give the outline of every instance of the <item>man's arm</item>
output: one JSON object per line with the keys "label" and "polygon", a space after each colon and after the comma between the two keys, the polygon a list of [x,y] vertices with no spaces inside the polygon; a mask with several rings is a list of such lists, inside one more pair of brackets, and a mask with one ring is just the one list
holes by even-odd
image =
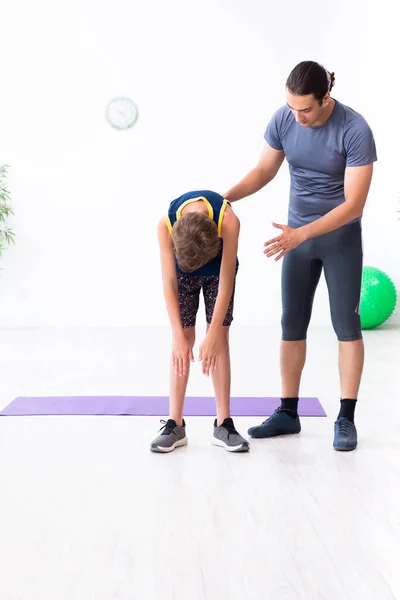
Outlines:
{"label": "man's arm", "polygon": [[307,238],[319,236],[334,230],[362,215],[363,209],[369,192],[373,171],[373,164],[377,157],[374,138],[370,127],[362,117],[353,122],[345,132],[344,141],[344,147],[346,154],[346,165],[344,184],[344,190],[345,202],[315,222],[305,226],[304,231]]}
{"label": "man's arm", "polygon": [[281,166],[285,157],[283,150],[276,150],[267,143],[261,155],[257,166],[250,171],[240,182],[223,195],[229,202],[233,202],[256,193],[271,181],[275,177]]}
{"label": "man's arm", "polygon": [[322,217],[300,228],[305,239],[316,237],[335,230],[356,218],[361,216],[366,202],[372,178],[373,170],[373,163],[367,165],[355,167],[347,167],[345,171],[344,190],[345,202]]}
{"label": "man's arm", "polygon": [[282,233],[278,236],[269,240],[264,244],[265,248],[264,253],[269,257],[276,255],[276,261],[308,239],[316,237],[330,232],[361,216],[368,194],[372,177],[373,167],[373,163],[364,166],[354,167],[347,167],[345,173],[345,202],[322,217],[306,225],[296,228],[292,228],[286,225],[273,223],[274,227],[281,229]]}
{"label": "man's arm", "polygon": [[159,243],[163,286],[164,295],[167,309],[173,333],[175,335],[183,334],[183,328],[181,322],[178,298],[178,288],[174,252],[172,238],[167,226],[164,216],[159,222],[157,230]]}

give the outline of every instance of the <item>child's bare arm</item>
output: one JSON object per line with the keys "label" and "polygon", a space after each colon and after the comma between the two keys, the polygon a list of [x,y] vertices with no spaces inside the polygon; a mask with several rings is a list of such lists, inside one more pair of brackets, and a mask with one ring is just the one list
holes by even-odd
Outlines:
{"label": "child's bare arm", "polygon": [[164,218],[159,221],[157,230],[160,250],[160,255],[164,296],[167,310],[171,325],[174,334],[183,334],[183,328],[181,322],[178,298],[178,288],[174,252],[172,239]]}
{"label": "child's bare arm", "polygon": [[225,213],[222,228],[223,250],[220,274],[218,294],[209,331],[211,333],[221,327],[225,318],[232,294],[236,270],[236,266],[238,247],[238,242],[240,227],[240,221],[231,209],[228,208]]}
{"label": "child's bare arm", "polygon": [[184,329],[181,322],[180,311],[178,296],[178,286],[176,274],[176,269],[173,245],[170,233],[168,229],[164,218],[158,223],[158,236],[159,242],[164,296],[173,334],[172,364],[176,374],[183,377],[188,371],[190,361],[194,361],[192,347],[185,336]]}
{"label": "child's bare arm", "polygon": [[240,222],[232,210],[228,209],[225,214],[222,228],[223,250],[219,282],[218,293],[213,313],[212,320],[205,339],[200,347],[199,358],[202,362],[202,372],[208,376],[216,369],[218,360],[220,332],[226,315],[232,294],[236,270],[236,265]]}

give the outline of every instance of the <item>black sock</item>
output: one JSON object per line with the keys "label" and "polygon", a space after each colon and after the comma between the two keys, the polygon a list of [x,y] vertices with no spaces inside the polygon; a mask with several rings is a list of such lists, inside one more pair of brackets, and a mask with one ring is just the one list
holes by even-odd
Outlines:
{"label": "black sock", "polygon": [[352,422],[354,422],[354,415],[357,399],[341,399],[341,404],[340,411],[338,415],[338,418],[342,417],[346,418]]}
{"label": "black sock", "polygon": [[297,416],[298,404],[299,399],[300,398],[297,397],[293,398],[281,398],[281,408],[292,412],[294,417]]}

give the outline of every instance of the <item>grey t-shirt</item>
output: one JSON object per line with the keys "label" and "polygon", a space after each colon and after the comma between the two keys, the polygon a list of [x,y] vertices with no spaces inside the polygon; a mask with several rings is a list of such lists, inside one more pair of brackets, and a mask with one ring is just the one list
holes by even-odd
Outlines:
{"label": "grey t-shirt", "polygon": [[376,149],[373,134],[367,122],[359,113],[335,100],[334,109],[329,119],[321,126],[313,126],[305,127],[297,123],[289,107],[283,106],[273,116],[267,127],[264,137],[268,144],[275,149],[284,151],[289,166],[291,181],[288,224],[292,226],[298,226],[314,221],[345,201],[344,192],[344,176],[346,167],[366,165],[377,160]]}

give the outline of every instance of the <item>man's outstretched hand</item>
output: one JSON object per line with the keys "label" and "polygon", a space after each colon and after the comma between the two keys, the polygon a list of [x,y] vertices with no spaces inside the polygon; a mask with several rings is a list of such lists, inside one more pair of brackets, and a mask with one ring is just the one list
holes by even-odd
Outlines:
{"label": "man's outstretched hand", "polygon": [[284,255],[298,246],[307,239],[306,238],[301,228],[295,229],[283,224],[271,223],[274,227],[282,230],[282,233],[278,236],[267,241],[264,245],[264,254],[269,257],[276,255],[275,261],[280,260]]}

